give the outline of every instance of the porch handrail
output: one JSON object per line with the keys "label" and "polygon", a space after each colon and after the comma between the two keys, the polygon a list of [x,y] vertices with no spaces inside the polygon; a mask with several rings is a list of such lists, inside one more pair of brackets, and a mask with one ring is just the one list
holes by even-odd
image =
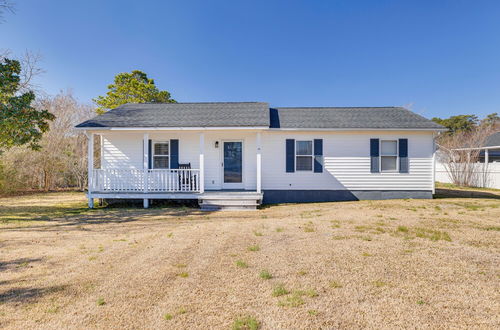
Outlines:
{"label": "porch handrail", "polygon": [[93,169],[92,191],[99,192],[148,192],[152,193],[183,192],[200,192],[200,169],[150,169],[146,170],[138,169]]}

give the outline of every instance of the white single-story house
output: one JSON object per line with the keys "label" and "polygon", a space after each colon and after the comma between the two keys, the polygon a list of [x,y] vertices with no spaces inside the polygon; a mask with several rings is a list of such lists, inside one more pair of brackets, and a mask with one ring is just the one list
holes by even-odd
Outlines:
{"label": "white single-story house", "polygon": [[[142,199],[147,208],[151,199],[197,199],[203,209],[214,209],[226,207],[253,208],[262,203],[311,202],[401,198],[431,198],[434,191],[434,166],[435,138],[443,127],[402,107],[368,107],[274,108],[263,102],[218,102],[212,103],[126,104],[75,126],[88,134],[89,180],[88,195],[89,207],[93,207],[93,198],[115,199]],[[97,134],[101,136],[101,150],[100,165],[94,168],[94,138]]]}

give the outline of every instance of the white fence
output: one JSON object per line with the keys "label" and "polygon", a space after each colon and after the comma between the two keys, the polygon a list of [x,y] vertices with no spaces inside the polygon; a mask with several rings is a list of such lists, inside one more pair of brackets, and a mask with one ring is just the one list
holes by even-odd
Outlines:
{"label": "white fence", "polygon": [[[495,188],[500,189],[500,162],[495,162],[493,163],[489,163],[486,168],[484,163],[476,163],[476,169],[474,172],[474,186],[480,187]],[[435,176],[435,180],[439,182],[448,183],[453,183],[449,174],[446,169],[445,165],[439,162],[436,162]]]}
{"label": "white fence", "polygon": [[93,169],[92,191],[97,192],[200,192],[200,173],[199,169],[151,169],[147,170],[133,169]]}

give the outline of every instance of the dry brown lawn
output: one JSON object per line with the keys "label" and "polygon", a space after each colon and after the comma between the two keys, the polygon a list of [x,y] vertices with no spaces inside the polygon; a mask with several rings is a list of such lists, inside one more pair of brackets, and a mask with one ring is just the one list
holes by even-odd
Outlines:
{"label": "dry brown lawn", "polygon": [[0,327],[21,329],[28,328],[56,329],[61,328],[231,328],[238,319],[248,317],[263,329],[400,328],[500,328],[500,200],[497,192],[489,192],[482,198],[443,198],[432,200],[395,200],[270,206],[254,212],[224,212],[206,213],[190,208],[113,208],[86,210],[84,194],[64,192],[0,199]]}

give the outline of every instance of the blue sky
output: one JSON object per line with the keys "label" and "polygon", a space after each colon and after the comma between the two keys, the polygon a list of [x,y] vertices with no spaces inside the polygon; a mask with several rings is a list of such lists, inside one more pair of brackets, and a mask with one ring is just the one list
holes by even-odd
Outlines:
{"label": "blue sky", "polygon": [[182,102],[211,101],[267,101],[273,106],[371,106],[404,105],[427,117],[474,113],[480,116],[500,110],[500,1],[421,0],[367,1],[237,1],[136,1],[65,1],[16,0],[16,15],[6,14],[0,29],[0,48],[9,48],[19,55],[26,50],[40,52],[44,58],[42,65],[46,72],[38,81],[48,93],[53,94],[70,87],[82,102],[91,103],[91,98],[103,94],[116,73],[138,69],[145,71],[155,80],[159,88],[169,90],[175,99]]}

